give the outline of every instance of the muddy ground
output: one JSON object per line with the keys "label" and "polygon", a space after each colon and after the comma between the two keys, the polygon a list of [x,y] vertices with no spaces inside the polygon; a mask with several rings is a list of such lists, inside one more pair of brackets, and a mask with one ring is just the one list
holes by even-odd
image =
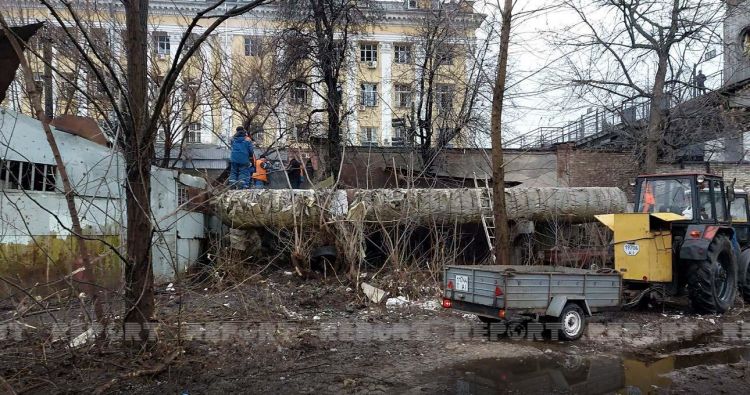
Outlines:
{"label": "muddy ground", "polygon": [[[55,319],[61,325],[86,320],[80,306],[47,304],[48,312],[29,307],[24,318],[15,317],[17,306],[8,305],[1,315],[6,328],[0,356],[1,388],[10,393],[90,393],[97,390],[106,393],[346,393],[632,393],[705,392],[750,393],[750,351],[746,348],[750,327],[742,325],[750,318],[750,309],[740,305],[724,316],[695,316],[679,305],[654,306],[644,311],[610,312],[593,316],[585,337],[575,342],[521,340],[515,331],[508,337],[495,330],[488,340],[487,327],[474,317],[440,308],[438,287],[418,285],[400,289],[414,300],[373,305],[359,292],[333,279],[304,280],[293,274],[280,272],[269,277],[255,277],[240,283],[160,285],[158,294],[159,342],[149,350],[124,350],[116,332],[107,341],[82,342],[71,347],[70,339],[81,333],[81,326],[66,333],[49,329]],[[398,297],[399,288],[389,286],[390,298]],[[119,317],[111,317],[115,327]]]}

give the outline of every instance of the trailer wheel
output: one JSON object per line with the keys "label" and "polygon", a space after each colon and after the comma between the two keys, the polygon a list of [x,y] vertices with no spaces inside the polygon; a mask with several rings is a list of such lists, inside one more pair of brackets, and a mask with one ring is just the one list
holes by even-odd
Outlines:
{"label": "trailer wheel", "polygon": [[566,340],[577,340],[582,336],[585,329],[586,322],[585,321],[585,315],[581,307],[574,303],[568,303],[563,309],[559,318],[559,322],[561,326],[559,331],[561,339]]}
{"label": "trailer wheel", "polygon": [[688,286],[689,298],[693,309],[700,313],[725,313],[734,302],[736,294],[737,274],[737,264],[730,240],[726,235],[720,234],[714,238],[709,246],[706,260],[693,262],[688,268]]}

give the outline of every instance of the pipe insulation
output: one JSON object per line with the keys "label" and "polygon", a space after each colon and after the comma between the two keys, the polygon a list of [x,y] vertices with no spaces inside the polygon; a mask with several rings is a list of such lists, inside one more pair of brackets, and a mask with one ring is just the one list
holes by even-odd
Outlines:
{"label": "pipe insulation", "polygon": [[[482,214],[491,215],[491,191],[484,189],[360,189],[338,190],[290,190],[286,189],[232,190],[223,193],[214,199],[218,214],[226,224],[234,228],[268,227],[275,228],[319,224],[323,221],[349,220],[354,221],[409,222],[417,224],[450,223],[480,223]],[[595,221],[594,215],[598,214],[626,212],[627,200],[624,191],[614,187],[558,187],[534,188],[516,187],[505,190],[508,220],[557,221],[578,223]]]}

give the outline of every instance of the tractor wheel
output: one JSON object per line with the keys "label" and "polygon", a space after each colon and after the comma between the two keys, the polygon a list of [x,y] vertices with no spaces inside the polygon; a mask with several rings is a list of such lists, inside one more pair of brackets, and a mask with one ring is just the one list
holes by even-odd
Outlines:
{"label": "tractor wheel", "polygon": [[750,249],[746,249],[740,256],[740,259],[738,273],[738,287],[743,297],[746,302],[750,303]]}
{"label": "tractor wheel", "polygon": [[728,237],[720,234],[715,237],[709,246],[706,260],[689,263],[688,274],[688,293],[693,309],[699,313],[724,313],[733,305],[736,294],[737,272],[737,261],[732,249],[732,245]]}

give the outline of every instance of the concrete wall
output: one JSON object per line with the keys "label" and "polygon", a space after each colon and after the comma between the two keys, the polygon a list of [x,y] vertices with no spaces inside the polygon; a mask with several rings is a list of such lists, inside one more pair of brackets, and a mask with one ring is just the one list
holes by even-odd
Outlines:
{"label": "concrete wall", "polygon": [[750,164],[746,163],[726,163],[714,162],[707,165],[704,163],[677,165],[679,164],[660,164],[658,168],[658,172],[686,172],[709,173],[723,176],[726,182],[730,182],[736,178],[736,182],[735,187],[750,191]]}

